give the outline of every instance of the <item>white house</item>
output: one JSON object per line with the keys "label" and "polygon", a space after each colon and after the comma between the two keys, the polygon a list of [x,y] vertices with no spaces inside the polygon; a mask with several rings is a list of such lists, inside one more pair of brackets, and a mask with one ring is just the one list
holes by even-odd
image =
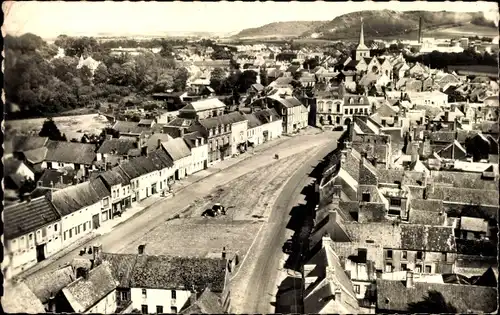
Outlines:
{"label": "white house", "polygon": [[47,145],[47,152],[44,160],[42,164],[42,169],[57,169],[70,167],[76,170],[83,169],[86,175],[89,170],[95,169],[93,163],[96,159],[96,148],[94,144],[89,144],[61,141],[49,141]]}
{"label": "white house", "polygon": [[440,91],[434,90],[435,91],[412,92],[407,92],[408,98],[409,96],[410,102],[414,105],[423,105],[440,107],[444,107],[448,106],[448,95]]}
{"label": "white house", "polygon": [[3,212],[4,226],[4,233],[3,237],[4,247],[4,260],[1,267],[5,270],[4,277],[8,279],[52,255],[61,249],[62,242],[61,233],[61,217],[54,207],[46,197],[43,196],[32,200],[5,207]]}
{"label": "white house", "polygon": [[258,118],[253,114],[246,114],[245,117],[247,119],[248,123],[247,136],[248,142],[252,144],[253,146],[257,146],[263,143],[264,142],[262,128],[262,124]]}
{"label": "white house", "polygon": [[231,134],[232,138],[231,147],[231,153],[234,154],[238,152],[242,147],[246,148],[247,142],[247,135],[248,123],[244,115],[237,113],[238,115],[235,114],[234,117],[229,117],[231,120]]}
{"label": "white house", "polygon": [[208,164],[208,144],[203,137],[201,133],[197,132],[193,132],[185,135],[183,137],[191,152],[192,158],[191,172],[194,173],[202,170],[207,168]]}
{"label": "white house", "polygon": [[282,119],[275,109],[269,109],[265,110],[260,110],[252,114],[260,121],[261,125],[261,129],[263,137],[263,142],[265,142],[281,137],[283,130],[283,123]]}
{"label": "white house", "polygon": [[121,172],[119,167],[115,167],[114,169],[107,171],[98,175],[110,193],[111,208],[109,210],[101,219],[103,221],[113,218],[114,214],[118,214],[130,206],[131,200],[130,179],[126,175]]}
{"label": "white house", "polygon": [[192,168],[193,158],[190,149],[183,138],[175,138],[162,143],[162,147],[172,160],[173,160],[175,168],[175,179],[178,180],[183,178],[192,173]]}
{"label": "white house", "polygon": [[94,229],[98,228],[100,224],[99,218],[101,214],[102,206],[102,202],[104,198],[109,196],[109,192],[104,186],[100,178],[95,180],[82,183],[49,193],[50,200],[54,207],[61,214],[61,221],[62,245],[67,246],[72,243],[88,234]]}

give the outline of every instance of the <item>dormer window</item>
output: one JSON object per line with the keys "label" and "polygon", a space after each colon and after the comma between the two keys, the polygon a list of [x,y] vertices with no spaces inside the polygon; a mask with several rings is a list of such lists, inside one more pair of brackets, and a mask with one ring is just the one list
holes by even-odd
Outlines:
{"label": "dormer window", "polygon": [[350,104],[354,104],[354,99],[352,98],[350,98],[349,101]]}
{"label": "dormer window", "polygon": [[364,192],[366,193],[362,193],[362,201],[365,202],[370,202],[371,198],[371,196],[369,192]]}

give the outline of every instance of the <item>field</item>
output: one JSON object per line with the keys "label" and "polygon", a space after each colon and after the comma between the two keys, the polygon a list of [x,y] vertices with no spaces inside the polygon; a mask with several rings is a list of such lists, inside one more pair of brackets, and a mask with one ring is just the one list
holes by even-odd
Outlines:
{"label": "field", "polygon": [[[101,131],[108,123],[107,119],[103,116],[99,116],[98,114],[92,114],[88,115],[66,116],[55,117],[53,118],[60,131],[64,134],[68,132],[73,133],[77,132],[82,133],[95,133],[99,134]],[[10,136],[17,134],[22,134],[39,133],[46,118],[34,118],[36,119],[13,120],[5,122],[5,133],[7,138]]]}
{"label": "field", "polygon": [[[203,257],[211,253],[220,252],[223,246],[230,251],[238,251],[241,258],[245,255],[263,222],[269,215],[276,200],[287,180],[306,160],[312,154],[309,150],[277,161],[270,165],[237,178],[226,185],[215,187],[210,194],[202,199],[196,200],[191,207],[175,218],[170,219],[132,243],[127,245],[119,252],[134,253],[139,245],[146,244],[146,250],[149,254],[158,255],[174,255]],[[217,202],[229,208],[225,216],[203,218],[201,214]]]}

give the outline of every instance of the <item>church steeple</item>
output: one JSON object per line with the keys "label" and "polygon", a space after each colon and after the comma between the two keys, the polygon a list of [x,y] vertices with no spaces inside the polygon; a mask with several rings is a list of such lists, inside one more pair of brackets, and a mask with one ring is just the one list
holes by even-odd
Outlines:
{"label": "church steeple", "polygon": [[356,53],[355,56],[357,61],[361,60],[361,59],[366,57],[370,57],[370,52],[369,48],[365,45],[364,40],[364,31],[363,26],[364,28],[363,18],[361,18],[361,29],[360,34],[359,43],[356,49]]}

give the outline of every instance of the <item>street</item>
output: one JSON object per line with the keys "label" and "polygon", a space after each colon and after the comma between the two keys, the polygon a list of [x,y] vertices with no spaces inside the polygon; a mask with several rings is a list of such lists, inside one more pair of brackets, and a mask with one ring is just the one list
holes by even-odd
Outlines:
{"label": "street", "polygon": [[[80,248],[97,244],[101,244],[104,252],[119,252],[157,227],[189,207],[195,199],[203,198],[209,194],[217,187],[225,184],[253,171],[257,168],[265,166],[275,162],[273,158],[277,151],[280,155],[280,159],[315,148],[324,147],[335,139],[335,133],[326,132],[315,135],[300,135],[280,141],[275,147],[271,145],[253,155],[210,176],[189,185],[175,194],[174,198],[161,200],[114,228],[110,231],[93,239],[64,255],[55,259],[49,258],[50,263],[43,267],[37,269],[33,273],[47,272],[55,269],[70,262],[75,258],[79,257]],[[278,221],[275,215],[271,215],[272,222]],[[30,275],[29,269],[21,277],[26,277]],[[291,183],[296,181],[294,177]],[[227,161],[222,161],[221,165]],[[219,167],[215,164],[214,168]],[[194,173],[193,177],[198,176]]]}
{"label": "street", "polygon": [[250,261],[245,266],[241,266],[242,270],[234,278],[232,282],[232,313],[275,313],[273,305],[277,290],[279,270],[284,267],[279,265],[283,257],[282,247],[286,240],[287,226],[290,218],[289,214],[292,208],[305,203],[304,197],[301,193],[305,186],[309,185],[313,180],[309,175],[316,165],[321,161],[324,156],[336,148],[336,138],[333,133],[329,133],[330,137],[329,141],[315,151],[315,155],[299,168],[286,184],[278,198],[268,221],[257,238],[256,244],[247,255]]}

